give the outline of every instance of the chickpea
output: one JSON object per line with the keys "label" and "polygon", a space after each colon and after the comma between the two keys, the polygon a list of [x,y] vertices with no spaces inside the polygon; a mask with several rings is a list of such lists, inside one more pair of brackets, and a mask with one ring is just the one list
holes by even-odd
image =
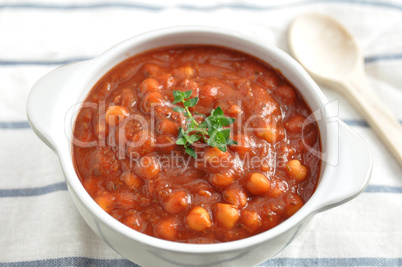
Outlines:
{"label": "chickpea", "polygon": [[230,204],[218,203],[216,205],[215,216],[216,220],[227,229],[232,229],[239,218],[239,212],[237,208]]}
{"label": "chickpea", "polygon": [[289,217],[291,216],[299,210],[304,204],[300,196],[294,193],[290,193],[285,196],[286,211],[286,215]]}
{"label": "chickpea", "polygon": [[161,93],[157,92],[153,91],[155,92],[149,92],[143,99],[141,104],[141,108],[144,113],[148,113],[151,112],[153,106],[161,106],[163,103],[163,97]]}
{"label": "chickpea", "polygon": [[288,158],[294,155],[295,153],[295,149],[290,146],[284,146],[282,147],[281,147],[279,151],[284,157]]}
{"label": "chickpea", "polygon": [[184,92],[185,91],[192,90],[193,92],[191,96],[191,98],[198,97],[199,95],[199,85],[194,80],[185,78],[182,82]]}
{"label": "chickpea", "polygon": [[197,206],[190,211],[186,218],[187,225],[193,230],[198,231],[203,231],[207,228],[211,227],[212,224],[211,219],[209,214],[204,208]]}
{"label": "chickpea", "polygon": [[164,205],[165,210],[171,213],[178,213],[182,212],[187,209],[191,201],[190,197],[186,192],[179,190],[181,191],[176,191],[169,195],[165,202],[164,200],[162,203],[163,207]]}
{"label": "chickpea", "polygon": [[229,185],[234,182],[233,172],[227,172],[223,173],[211,174],[211,183],[216,186],[219,186],[224,187]]}
{"label": "chickpea", "polygon": [[267,207],[263,207],[261,211],[259,211],[259,215],[261,219],[262,227],[263,230],[267,230],[272,228],[278,225],[282,220],[281,215],[280,215],[271,209],[270,207],[266,206]]}
{"label": "chickpea", "polygon": [[283,181],[276,177],[273,178],[274,182],[274,186],[271,185],[271,189],[268,194],[269,194],[270,197],[277,198],[279,197],[288,190],[288,184],[284,181]]}
{"label": "chickpea", "polygon": [[138,175],[144,179],[151,179],[158,175],[160,172],[160,164],[158,159],[152,156],[145,156],[147,157],[142,157],[135,165],[134,169]]}
{"label": "chickpea", "polygon": [[99,179],[95,178],[95,176],[93,175],[91,175],[90,178],[84,180],[83,185],[86,191],[91,195],[100,190],[101,190],[99,183]]}
{"label": "chickpea", "polygon": [[243,112],[239,106],[234,104],[230,106],[229,107],[227,110],[227,115],[234,117],[238,116],[239,114],[243,113]]}
{"label": "chickpea", "polygon": [[246,210],[242,210],[241,214],[241,218],[240,221],[246,226],[247,230],[251,233],[255,232],[261,227],[262,223],[261,224],[261,219],[257,212],[253,211]]}
{"label": "chickpea", "polygon": [[302,165],[301,164],[299,160],[293,159],[295,160],[290,160],[290,161],[286,163],[286,171],[290,176],[291,178],[297,182],[301,182],[305,180],[307,176],[308,171],[306,167]]}
{"label": "chickpea", "polygon": [[[207,84],[201,87],[200,86],[199,100],[199,104],[197,104],[201,107],[206,107],[210,112],[211,107],[213,104],[215,100],[222,96],[221,87],[220,85],[211,84]],[[204,113],[203,109],[200,113]]]}
{"label": "chickpea", "polygon": [[172,218],[168,218],[160,221],[154,228],[155,236],[160,237],[160,238],[173,241],[176,238],[177,234],[177,223]]}
{"label": "chickpea", "polygon": [[133,229],[138,231],[142,231],[143,230],[145,225],[142,220],[140,216],[137,214],[135,213],[130,215],[124,220],[124,224]]}
{"label": "chickpea", "polygon": [[227,152],[223,152],[216,147],[210,147],[206,149],[204,153],[204,160],[212,166],[217,168],[221,168],[222,166],[222,164],[226,164],[228,161],[230,157],[230,154]]}
{"label": "chickpea", "polygon": [[295,115],[297,116],[292,117],[285,122],[285,127],[288,133],[301,133],[303,129],[303,123],[304,123],[306,119],[304,116],[300,115]]}
{"label": "chickpea", "polygon": [[268,142],[269,143],[274,144],[284,138],[284,134],[283,129],[281,129],[272,124],[266,126],[261,130],[262,129],[257,129],[255,132],[256,136]]}
{"label": "chickpea", "polygon": [[267,177],[264,175],[260,173],[252,173],[246,185],[247,188],[250,193],[256,195],[262,195],[268,192],[271,188],[271,184]]}
{"label": "chickpea", "polygon": [[100,140],[104,140],[108,135],[109,133],[109,129],[106,125],[105,120],[101,120],[101,118],[95,125],[95,129],[94,129],[96,137]]}
{"label": "chickpea", "polygon": [[239,187],[231,187],[223,192],[223,195],[222,193],[224,200],[225,200],[234,206],[238,208],[242,208],[246,206],[247,204],[247,196],[243,189]]}
{"label": "chickpea", "polygon": [[230,147],[231,150],[235,152],[242,158],[244,158],[248,153],[250,157],[251,156],[255,154],[256,149],[256,145],[254,141],[250,138],[250,136],[243,134],[238,134],[240,135],[235,135],[232,139],[238,143],[239,144]]}
{"label": "chickpea", "polygon": [[129,118],[125,121],[124,128],[120,128],[119,131],[116,132],[116,143],[118,143],[120,142],[120,138],[125,138],[124,141],[126,143],[130,140],[131,140],[133,136],[141,131],[143,126],[142,126],[141,122],[135,119],[133,115],[133,117],[134,118],[130,119]]}
{"label": "chickpea", "polygon": [[133,135],[130,141],[127,145],[127,154],[130,159],[133,157],[140,155],[142,156],[150,153],[154,151],[155,150],[155,146],[154,145],[156,141],[154,137],[153,132],[146,130],[141,130]]}
{"label": "chickpea", "polygon": [[142,68],[144,73],[145,77],[154,77],[158,76],[161,72],[161,68],[157,65],[152,63],[145,63]]}
{"label": "chickpea", "polygon": [[153,78],[148,78],[144,80],[143,80],[139,86],[139,88],[142,94],[145,95],[150,92],[154,91],[159,92],[161,91],[161,85],[158,80],[157,80]]}
{"label": "chickpea", "polygon": [[186,77],[193,77],[195,75],[195,71],[192,67],[188,66],[187,66],[183,68],[184,73],[188,76]]}
{"label": "chickpea", "polygon": [[94,199],[97,204],[104,210],[107,212],[109,212],[111,209],[113,205],[115,198],[114,196],[108,193],[104,192],[99,196]]}
{"label": "chickpea", "polygon": [[120,105],[125,107],[128,109],[130,109],[134,107],[136,103],[136,97],[134,93],[129,89],[124,89],[121,94],[117,97],[116,97],[114,102],[115,102],[116,105]]}
{"label": "chickpea", "polygon": [[273,200],[274,201],[269,202],[269,207],[271,211],[280,216],[286,216],[286,204],[283,196],[282,198],[278,198]]}
{"label": "chickpea", "polygon": [[162,87],[162,88],[169,89],[175,86],[177,82],[175,78],[169,72],[158,77],[158,81],[159,81]]}
{"label": "chickpea", "polygon": [[172,73],[175,78],[177,78],[181,79],[188,78],[195,76],[195,70],[190,66],[185,66],[173,70]]}
{"label": "chickpea", "polygon": [[176,136],[176,138],[179,132],[179,125],[175,122],[171,121],[167,119],[164,119],[166,120],[161,121],[158,126],[159,126],[159,130],[161,133],[165,133]]}
{"label": "chickpea", "polygon": [[119,208],[126,209],[130,209],[134,208],[137,204],[135,194],[128,192],[125,193],[121,192],[121,193],[116,195],[116,203],[118,203],[119,207]]}
{"label": "chickpea", "polygon": [[106,111],[105,118],[106,122],[110,125],[115,126],[119,125],[125,118],[129,116],[129,113],[127,109],[121,106],[109,106]]}
{"label": "chickpea", "polygon": [[[302,138],[304,139],[302,141],[305,147],[306,146],[312,147],[317,140],[318,135],[317,128],[315,127],[311,127],[307,126],[304,130],[303,128],[303,134]],[[310,126],[312,126],[311,123]]]}
{"label": "chickpea", "polygon": [[113,103],[116,105],[120,105],[122,100],[122,95],[120,94],[118,95],[114,98]]}
{"label": "chickpea", "polygon": [[199,190],[198,194],[201,196],[205,197],[209,197],[213,195],[212,194],[211,192],[207,190],[206,190],[203,189]]}
{"label": "chickpea", "polygon": [[293,105],[295,102],[297,98],[297,95],[295,91],[292,87],[288,86],[280,86],[282,87],[278,87],[276,91],[276,95],[278,95],[282,102],[283,103],[287,105]]}
{"label": "chickpea", "polygon": [[169,135],[159,135],[156,139],[157,146],[159,151],[161,151],[164,153],[169,153],[173,151],[175,149],[176,145],[174,137],[173,137]]}
{"label": "chickpea", "polygon": [[124,181],[126,185],[132,188],[137,189],[141,187],[143,183],[143,180],[133,173],[129,171],[122,173],[121,180],[123,180]]}

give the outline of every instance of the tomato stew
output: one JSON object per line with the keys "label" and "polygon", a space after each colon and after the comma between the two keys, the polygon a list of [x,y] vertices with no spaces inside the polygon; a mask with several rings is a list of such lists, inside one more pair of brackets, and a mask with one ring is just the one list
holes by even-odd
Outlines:
{"label": "tomato stew", "polygon": [[[167,47],[145,52],[127,59],[108,72],[91,90],[77,116],[74,129],[73,153],[74,166],[83,186],[100,207],[120,222],[140,232],[163,239],[189,243],[212,243],[230,241],[248,237],[271,229],[297,212],[312,195],[318,181],[321,162],[310,150],[320,151],[319,131],[316,123],[305,119],[313,114],[298,92],[279,72],[264,62],[249,55],[223,47],[199,45]],[[186,116],[171,109],[180,104],[173,104],[175,91],[192,91],[192,97],[199,97],[198,105],[190,108],[192,113],[209,115],[211,110],[220,106],[226,116],[237,119],[231,126],[231,137],[239,144],[228,146],[226,153],[200,140],[191,146],[197,154],[197,160],[185,153],[184,147],[176,144],[180,127],[186,128]],[[205,118],[197,114],[196,119],[200,123]]]}

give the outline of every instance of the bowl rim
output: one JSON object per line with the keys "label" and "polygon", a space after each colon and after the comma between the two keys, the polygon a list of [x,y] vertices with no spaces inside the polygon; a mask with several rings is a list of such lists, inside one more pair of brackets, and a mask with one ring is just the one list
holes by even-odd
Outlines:
{"label": "bowl rim", "polygon": [[[325,162],[322,161],[320,177],[316,190],[311,197],[303,206],[299,211],[275,227],[259,234],[242,239],[234,241],[210,244],[191,244],[165,240],[141,233],[132,229],[115,219],[98,206],[85,190],[76,174],[72,164],[71,155],[55,141],[55,148],[62,164],[69,190],[73,190],[87,210],[91,212],[93,216],[117,232],[135,241],[151,247],[156,247],[165,250],[183,253],[202,254],[206,253],[215,254],[229,251],[233,251],[252,247],[278,236],[297,226],[317,212],[317,205],[313,205],[316,194],[324,180]],[[235,31],[222,28],[207,26],[173,26],[154,30],[137,35],[118,44],[109,49],[95,58],[89,61],[81,76],[89,79],[88,75],[94,75],[103,66],[113,61],[120,54],[139,42],[147,41],[172,35],[193,33],[223,35],[260,48],[268,51],[286,64],[290,71],[305,83],[308,90],[312,93],[319,104],[323,105],[328,102],[326,98],[317,85],[302,67],[296,61],[283,51],[271,44],[260,44],[258,39],[254,37],[248,36]],[[327,141],[326,144],[321,144],[321,149],[325,149],[330,152],[333,146],[332,142]],[[332,134],[331,125],[326,123],[326,119],[324,116],[324,123],[328,134]],[[109,70],[115,66],[108,67]],[[231,48],[231,44],[226,46]],[[86,97],[81,97],[82,101]]]}

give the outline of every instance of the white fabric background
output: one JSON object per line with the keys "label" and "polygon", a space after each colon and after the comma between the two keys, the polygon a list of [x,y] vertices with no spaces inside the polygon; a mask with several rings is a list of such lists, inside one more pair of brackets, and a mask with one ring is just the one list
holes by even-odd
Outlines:
{"label": "white fabric background", "polygon": [[[288,25],[297,15],[307,12],[318,12],[329,14],[342,22],[355,36],[366,59],[366,70],[372,87],[401,122],[402,115],[402,1],[338,0],[326,1],[274,1],[205,0],[201,1],[104,1],[88,0],[34,1],[4,1],[0,2],[0,266],[134,266],[111,249],[89,229],[75,208],[67,192],[62,172],[56,155],[37,138],[27,123],[25,107],[27,96],[31,87],[40,77],[61,64],[94,57],[120,41],[147,30],[170,25],[201,24],[213,24],[236,29],[252,35],[257,35],[267,43],[273,43],[288,53],[286,34]],[[260,266],[402,266],[402,170],[351,105],[337,92],[321,87],[329,100],[339,99],[339,116],[357,132],[369,145],[374,157],[373,173],[368,189],[355,199],[341,206],[317,215],[298,238],[281,253]]]}

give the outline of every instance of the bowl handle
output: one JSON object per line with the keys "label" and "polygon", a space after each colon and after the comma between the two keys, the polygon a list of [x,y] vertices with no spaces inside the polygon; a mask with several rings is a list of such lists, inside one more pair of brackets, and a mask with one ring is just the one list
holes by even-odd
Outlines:
{"label": "bowl handle", "polygon": [[338,164],[334,165],[326,164],[325,174],[332,179],[327,181],[331,185],[324,187],[328,190],[320,192],[322,201],[321,200],[317,211],[323,211],[344,203],[354,198],[365,190],[370,178],[372,169],[372,155],[366,143],[348,126],[343,122],[339,120],[339,129]]}
{"label": "bowl handle", "polygon": [[52,139],[54,128],[54,112],[60,97],[59,98],[60,93],[70,77],[71,77],[84,65],[86,65],[87,61],[82,61],[62,66],[53,70],[36,82],[29,93],[26,107],[27,117],[31,127],[41,140],[53,150],[55,149]]}

